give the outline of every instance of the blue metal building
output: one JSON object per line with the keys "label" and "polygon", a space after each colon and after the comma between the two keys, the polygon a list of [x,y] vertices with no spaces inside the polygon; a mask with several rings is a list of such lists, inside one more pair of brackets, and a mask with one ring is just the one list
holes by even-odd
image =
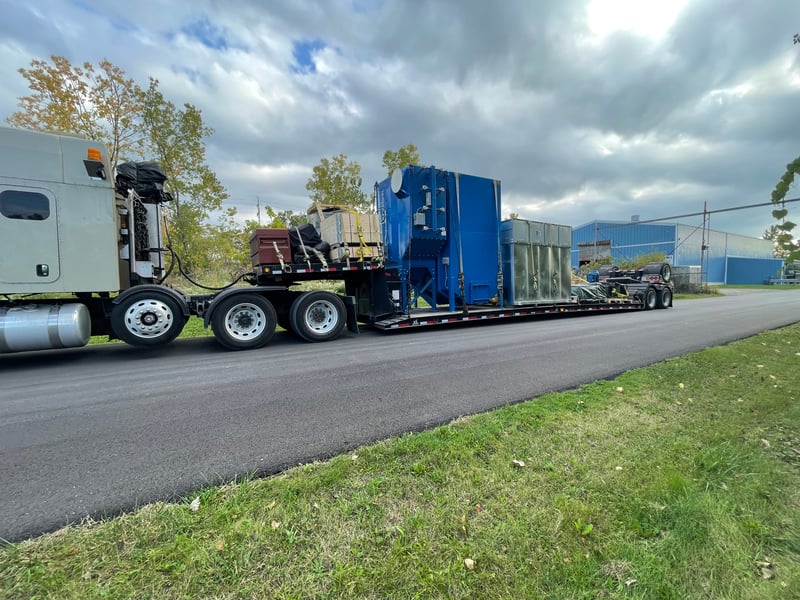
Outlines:
{"label": "blue metal building", "polygon": [[594,221],[573,229],[573,239],[571,260],[573,268],[592,260],[610,256],[614,262],[632,259],[645,254],[663,253],[671,264],[678,266],[700,266],[703,273],[703,281],[712,284],[760,284],[772,277],[780,277],[783,261],[772,256],[773,242],[767,240],[675,223],[654,223]]}

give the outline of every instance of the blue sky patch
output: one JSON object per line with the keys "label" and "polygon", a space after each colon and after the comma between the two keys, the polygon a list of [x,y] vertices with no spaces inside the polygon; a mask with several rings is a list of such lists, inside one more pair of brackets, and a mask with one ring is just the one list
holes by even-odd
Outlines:
{"label": "blue sky patch", "polygon": [[197,40],[205,46],[215,50],[227,50],[229,46],[223,30],[212,24],[206,17],[180,28],[183,33]]}
{"label": "blue sky patch", "polygon": [[[130,20],[123,16],[109,18],[109,22],[116,32],[128,33],[138,31],[139,27]],[[72,0],[71,4],[82,11],[93,15],[97,15],[97,9],[88,2],[84,0]]]}
{"label": "blue sky patch", "polygon": [[325,48],[326,44],[321,39],[313,39],[311,40],[297,40],[293,42],[293,54],[295,62],[292,66],[292,71],[296,73],[316,73],[316,65],[313,58],[314,53]]}
{"label": "blue sky patch", "polygon": [[205,79],[199,69],[192,69],[188,67],[180,65],[172,65],[171,68],[172,72],[176,74],[181,74],[187,77],[192,83],[197,84],[201,79]]}

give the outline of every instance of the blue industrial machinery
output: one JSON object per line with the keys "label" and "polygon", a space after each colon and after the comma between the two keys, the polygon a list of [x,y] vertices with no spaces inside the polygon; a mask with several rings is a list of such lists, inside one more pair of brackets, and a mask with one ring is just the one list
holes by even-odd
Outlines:
{"label": "blue industrial machinery", "polygon": [[468,305],[503,305],[502,278],[502,256],[500,242],[500,181],[442,170],[432,167],[409,166],[393,173],[392,177],[376,184],[377,209],[380,217],[387,271],[396,271],[400,279],[399,302],[401,310],[406,311],[422,299],[434,310],[445,307],[451,312],[460,306],[464,311]]}

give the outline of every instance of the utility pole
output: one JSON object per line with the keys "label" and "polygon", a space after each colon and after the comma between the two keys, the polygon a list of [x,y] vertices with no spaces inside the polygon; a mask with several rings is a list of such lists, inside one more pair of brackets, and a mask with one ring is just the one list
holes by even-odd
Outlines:
{"label": "utility pole", "polygon": [[261,224],[261,219],[260,202],[260,198],[261,197],[257,196],[257,221],[260,228]]}
{"label": "utility pole", "polygon": [[701,282],[705,290],[708,286],[708,254],[710,238],[710,215],[707,208],[707,202],[704,202],[703,217],[702,239],[701,244]]}

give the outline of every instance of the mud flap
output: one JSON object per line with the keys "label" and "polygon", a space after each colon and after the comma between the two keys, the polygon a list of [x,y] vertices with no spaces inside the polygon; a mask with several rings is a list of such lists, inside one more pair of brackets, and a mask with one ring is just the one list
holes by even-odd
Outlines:
{"label": "mud flap", "polygon": [[359,333],[356,311],[356,301],[354,296],[342,296],[345,305],[347,316],[347,321],[346,321],[348,330],[356,334]]}

